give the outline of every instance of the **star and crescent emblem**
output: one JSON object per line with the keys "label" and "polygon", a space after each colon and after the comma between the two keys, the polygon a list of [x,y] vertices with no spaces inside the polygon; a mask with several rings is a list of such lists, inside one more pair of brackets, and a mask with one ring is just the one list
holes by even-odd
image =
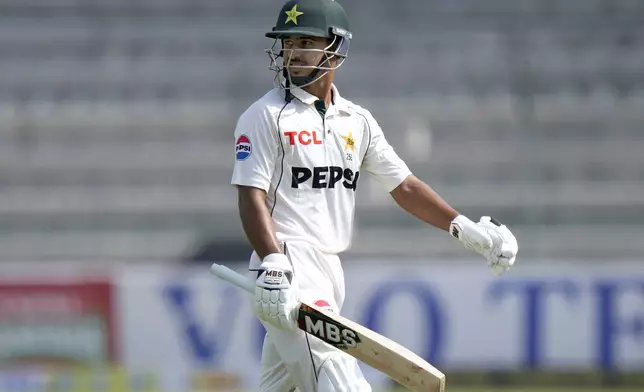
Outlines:
{"label": "star and crescent emblem", "polygon": [[297,18],[305,13],[297,11],[297,4],[295,4],[290,11],[285,11],[286,16],[287,14],[287,18],[284,24],[288,24],[290,22],[294,23],[297,26],[298,22]]}
{"label": "star and crescent emblem", "polygon": [[354,152],[355,152],[355,141],[352,135],[352,131],[349,131],[348,135],[346,136],[341,136],[342,138],[345,142],[345,147],[344,149],[345,151],[350,150]]}

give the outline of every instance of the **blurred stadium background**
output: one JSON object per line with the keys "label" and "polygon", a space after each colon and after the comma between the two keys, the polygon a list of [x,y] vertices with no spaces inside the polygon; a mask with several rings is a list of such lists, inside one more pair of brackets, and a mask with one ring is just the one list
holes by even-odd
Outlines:
{"label": "blurred stadium background", "polygon": [[[426,227],[396,207],[388,195],[368,178],[361,182],[354,247],[344,256],[347,274],[347,314],[421,352],[447,373],[451,392],[463,386],[527,388],[538,386],[644,390],[644,187],[644,0],[343,0],[355,32],[348,60],[336,74],[340,94],[370,109],[401,156],[450,203],[469,216],[492,215],[511,226],[521,245],[517,268],[506,278],[492,281],[483,264],[438,231]],[[238,114],[272,86],[264,33],[270,29],[283,2],[277,0],[0,0],[0,391],[125,391],[253,389],[258,331],[238,293],[206,276],[209,262],[222,262],[243,269],[250,250],[238,222],[234,190],[229,184],[232,165],[232,133]],[[410,292],[379,306],[377,294],[397,291]],[[500,305],[476,302],[488,292]],[[408,277],[419,278],[422,285],[403,286]],[[388,383],[370,373],[379,391]],[[239,305],[222,304],[222,295]],[[513,291],[517,300],[502,300]]]}

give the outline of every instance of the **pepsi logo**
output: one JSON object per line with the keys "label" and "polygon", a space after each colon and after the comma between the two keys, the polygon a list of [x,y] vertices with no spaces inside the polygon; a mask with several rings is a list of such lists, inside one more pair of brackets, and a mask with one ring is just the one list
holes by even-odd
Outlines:
{"label": "pepsi logo", "polygon": [[236,159],[240,161],[246,160],[251,154],[252,150],[252,146],[249,138],[245,135],[241,135],[237,140],[235,145],[235,149]]}

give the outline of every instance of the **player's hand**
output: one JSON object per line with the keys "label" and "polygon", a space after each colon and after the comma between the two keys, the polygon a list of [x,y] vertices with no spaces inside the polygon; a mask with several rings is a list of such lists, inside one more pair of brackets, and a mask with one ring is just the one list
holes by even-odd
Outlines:
{"label": "player's hand", "polygon": [[515,237],[506,226],[501,224],[489,216],[483,216],[477,224],[462,215],[460,215],[452,221],[449,230],[450,235],[459,240],[466,248],[474,251],[482,255],[487,259],[488,265],[497,277],[503,274],[514,264],[518,251],[518,244]]}
{"label": "player's hand", "polygon": [[254,308],[254,312],[258,318],[264,321],[283,329],[292,330],[297,328],[297,315],[299,304],[298,288],[292,285],[293,277],[293,272],[291,264],[286,255],[275,253],[265,257],[261,263],[258,277],[256,281]]}

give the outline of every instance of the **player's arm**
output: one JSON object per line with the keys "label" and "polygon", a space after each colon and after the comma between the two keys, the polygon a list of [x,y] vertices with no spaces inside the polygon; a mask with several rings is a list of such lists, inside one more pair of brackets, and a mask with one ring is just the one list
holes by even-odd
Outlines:
{"label": "player's arm", "polygon": [[260,259],[264,259],[267,255],[280,252],[273,225],[272,219],[266,204],[266,195],[273,177],[276,163],[278,159],[280,146],[271,115],[267,108],[252,106],[238,118],[235,134],[235,160],[231,183],[237,187],[239,214],[243,228],[248,240]]}
{"label": "player's arm", "polygon": [[451,222],[460,214],[446,202],[428,185],[413,175],[410,174],[396,187],[390,193],[393,198],[400,207],[425,222],[448,232]]}
{"label": "player's arm", "polygon": [[297,292],[291,288],[293,270],[289,258],[281,252],[276,236],[272,218],[266,203],[266,199],[280,154],[281,145],[272,116],[267,108],[252,106],[239,118],[235,132],[235,162],[231,183],[238,188],[238,205],[241,222],[247,238],[261,262],[258,267],[253,308],[255,314],[261,319],[284,329],[294,329],[297,312]]}
{"label": "player's arm", "polygon": [[429,186],[414,176],[406,165],[387,141],[381,129],[371,115],[367,112],[365,116],[368,122],[368,129],[371,133],[369,145],[363,160],[363,170],[369,173],[386,188],[400,207],[432,226],[448,231],[449,235],[460,241],[465,247],[482,255],[488,260],[488,264],[497,275],[504,273],[514,262],[518,248],[516,239],[506,226],[489,217],[483,217],[477,224],[451,207]]}
{"label": "player's arm", "polygon": [[251,245],[261,260],[264,259],[267,255],[281,253],[275,234],[272,218],[266,204],[266,191],[262,189],[251,186],[238,186],[238,206],[241,222],[245,233]]}

